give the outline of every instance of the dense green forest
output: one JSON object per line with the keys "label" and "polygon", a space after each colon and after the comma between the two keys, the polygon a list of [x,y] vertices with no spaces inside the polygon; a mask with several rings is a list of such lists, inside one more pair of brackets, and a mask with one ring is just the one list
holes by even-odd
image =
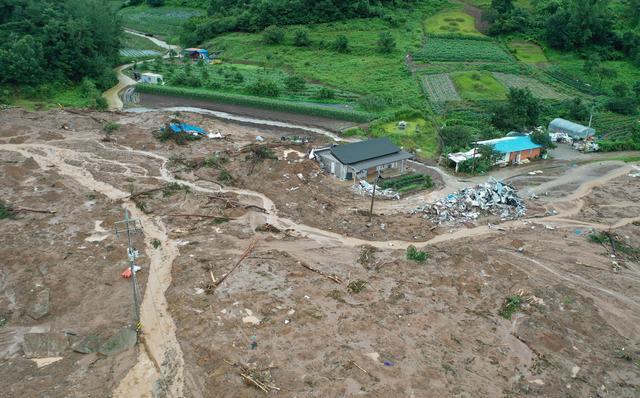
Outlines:
{"label": "dense green forest", "polygon": [[[115,78],[111,68],[119,61],[120,24],[114,12],[100,0],[0,0],[0,86],[4,97],[13,95],[15,91],[19,91],[27,96],[47,98],[66,88],[77,87],[78,94],[93,101],[99,97],[99,91],[113,85]],[[105,106],[100,98],[97,106]]]}
{"label": "dense green forest", "polygon": [[355,18],[384,17],[386,8],[409,8],[420,0],[268,0],[209,0],[206,4],[207,16],[193,18],[185,25],[181,39],[184,44],[195,44],[221,33],[233,31],[245,31],[252,32],[259,31],[269,26],[275,25],[312,24]]}

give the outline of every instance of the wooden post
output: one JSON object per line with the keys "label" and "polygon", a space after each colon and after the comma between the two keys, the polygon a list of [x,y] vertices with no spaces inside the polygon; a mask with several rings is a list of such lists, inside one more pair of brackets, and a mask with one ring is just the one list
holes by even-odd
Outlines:
{"label": "wooden post", "polygon": [[378,169],[378,174],[376,180],[375,179],[372,195],[370,209],[370,216],[369,221],[370,225],[372,223],[373,211],[374,201],[376,190],[377,185],[378,181],[380,178],[380,172]]}

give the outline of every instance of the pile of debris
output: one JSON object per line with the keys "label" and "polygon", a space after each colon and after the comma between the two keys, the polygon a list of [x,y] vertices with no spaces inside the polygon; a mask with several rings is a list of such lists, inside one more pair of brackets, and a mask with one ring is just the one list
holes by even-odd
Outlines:
{"label": "pile of debris", "polygon": [[572,146],[576,150],[587,153],[594,152],[598,152],[599,150],[599,146],[596,142],[590,141],[577,141],[579,142],[574,142]]}
{"label": "pile of debris", "polygon": [[[374,188],[374,185],[369,183],[365,180],[360,180],[357,184],[352,185],[352,191],[357,194],[361,196],[372,196]],[[390,200],[399,200],[400,198],[399,193],[391,189],[383,189],[378,186],[375,186],[375,192],[376,198],[380,198]]]}
{"label": "pile of debris", "polygon": [[487,183],[463,189],[446,197],[435,203],[415,209],[412,213],[424,213],[424,218],[440,224],[445,223],[450,223],[454,224],[468,222],[476,219],[482,215],[493,215],[498,216],[503,220],[515,219],[525,215],[526,208],[516,189],[491,177]]}

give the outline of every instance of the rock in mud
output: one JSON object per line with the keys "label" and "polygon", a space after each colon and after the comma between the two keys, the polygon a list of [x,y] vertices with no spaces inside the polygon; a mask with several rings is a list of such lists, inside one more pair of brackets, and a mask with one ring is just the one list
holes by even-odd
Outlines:
{"label": "rock in mud", "polygon": [[72,350],[79,353],[88,354],[97,352],[100,346],[101,342],[101,337],[98,335],[88,335],[83,338],[72,345]]}
{"label": "rock in mud", "polygon": [[24,335],[23,350],[27,358],[43,358],[60,356],[67,349],[69,344],[68,337],[62,333],[27,333]]}
{"label": "rock in mud", "polygon": [[99,349],[99,353],[107,356],[111,356],[127,350],[133,348],[137,342],[137,334],[134,330],[127,328],[122,328],[117,334],[112,337],[102,345]]}
{"label": "rock in mud", "polygon": [[42,288],[37,291],[30,302],[27,311],[28,315],[35,320],[38,320],[45,316],[49,313],[50,297],[50,288]]}

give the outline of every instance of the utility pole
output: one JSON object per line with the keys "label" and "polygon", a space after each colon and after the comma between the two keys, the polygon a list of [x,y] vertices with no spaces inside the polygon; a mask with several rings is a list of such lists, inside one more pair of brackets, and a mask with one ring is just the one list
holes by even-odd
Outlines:
{"label": "utility pole", "polygon": [[135,262],[139,255],[138,251],[132,246],[132,235],[142,232],[142,226],[139,220],[129,218],[129,213],[127,209],[125,209],[125,218],[121,221],[115,222],[115,233],[118,238],[120,234],[126,232],[128,241],[127,256],[128,254],[129,267],[131,274],[134,309],[134,323],[136,331],[140,330],[140,313],[139,306],[140,300],[136,274],[135,269],[136,265]]}
{"label": "utility pole", "polygon": [[380,179],[380,172],[381,171],[377,170],[377,177],[374,183],[372,195],[371,199],[370,212],[369,224],[373,223],[372,222],[373,212],[374,201],[377,185]]}

